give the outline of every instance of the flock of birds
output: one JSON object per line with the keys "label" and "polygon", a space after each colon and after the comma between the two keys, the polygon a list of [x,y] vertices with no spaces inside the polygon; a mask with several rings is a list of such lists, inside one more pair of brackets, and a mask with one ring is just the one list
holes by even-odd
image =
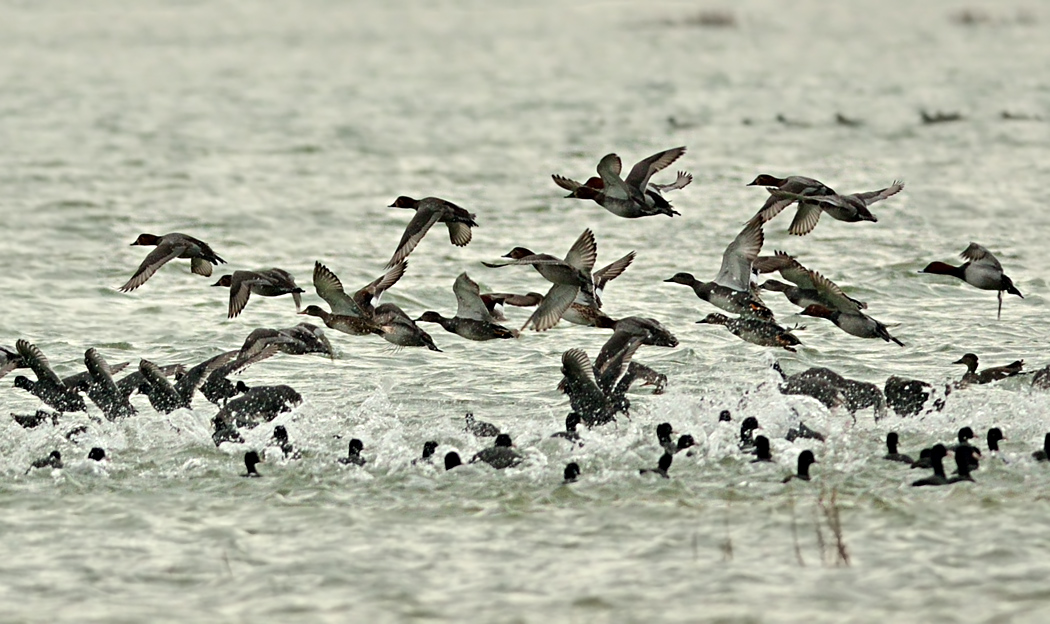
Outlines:
{"label": "flock of birds", "polygon": [[[596,271],[597,243],[591,230],[585,229],[563,257],[518,246],[485,267],[530,266],[551,284],[546,294],[483,293],[465,271],[452,283],[457,307],[451,318],[431,309],[414,318],[395,304],[377,302],[405,273],[410,255],[434,225],[444,223],[454,246],[470,244],[476,215],[442,198],[417,199],[401,196],[391,206],[414,212],[383,274],[351,295],[331,269],[316,261],[312,277],[315,293],[329,306],[301,305],[303,292],[291,274],[283,269],[238,270],[223,276],[212,286],[229,288],[228,317],[241,315],[253,294],[262,297],[292,296],[297,313],[316,317],[330,330],[356,336],[377,335],[396,346],[441,350],[419,323],[433,323],[467,340],[517,339],[524,330],[546,331],[562,321],[613,331],[593,362],[584,350],[575,348],[563,352],[559,390],[568,396],[570,407],[565,430],[552,435],[581,445],[577,426],[597,427],[630,413],[629,390],[637,380],[661,393],[668,377],[633,359],[642,346],[676,347],[679,340],[656,319],[639,317],[611,318],[602,311],[604,288],[634,262],[635,251]],[[49,422],[56,426],[64,413],[88,410],[85,395],[111,422],[137,413],[130,399],[136,393],[145,395],[154,410],[163,413],[190,407],[198,391],[218,409],[212,420],[214,444],[244,442],[240,431],[270,421],[302,402],[302,396],[288,385],[251,386],[228,377],[278,353],[335,355],[324,330],[308,322],[284,329],[258,328],[239,347],[192,366],[160,365],[142,358],[136,369],[120,379],[114,379],[129,363],[109,364],[97,349],[88,348],[83,359],[87,371],[61,379],[38,347],[21,338],[12,349],[0,347],[0,378],[18,368],[29,368],[37,379],[16,375],[14,386],[32,393],[53,410],[11,416],[26,429]],[[832,281],[783,252],[761,256],[765,225],[790,206],[797,207],[787,232],[803,237],[816,227],[822,215],[847,223],[878,221],[869,207],[898,193],[905,187],[899,180],[877,191],[842,194],[810,177],[759,175],[749,184],[767,189],[764,204],[725,249],[719,271],[710,282],[681,271],[664,281],[689,286],[697,297],[730,314],[711,313],[697,323],[722,325],[734,335],[753,344],[792,351],[800,342],[791,329],[780,326],[760,295],[764,291],[780,292],[806,316],[825,319],[850,335],[903,345],[882,323],[867,314],[868,305],[849,296]],[[693,176],[680,170],[672,183],[656,184],[650,179],[686,153],[682,146],[656,153],[634,165],[624,178],[620,157],[609,153],[598,162],[596,175],[581,183],[558,174],[551,177],[573,199],[592,201],[623,219],[679,215],[663,194],[689,186]],[[936,392],[928,382],[892,376],[884,386],[848,379],[827,368],[814,368],[788,377],[778,366],[781,393],[811,396],[830,408],[844,408],[853,414],[870,406],[879,420],[889,408],[904,416],[919,414]],[[176,259],[189,259],[192,273],[207,277],[224,260],[204,241],[182,233],[142,234],[131,244],[154,247],[120,290],[127,293],[141,287],[164,265]],[[889,433],[887,458],[933,469],[934,475],[913,485],[940,485],[970,479],[981,452],[968,441],[974,436],[967,426],[951,448],[940,443],[924,450],[918,462],[897,453],[898,434]],[[920,273],[953,276],[976,288],[997,293],[1001,318],[1003,292],[1023,297],[994,255],[975,242],[961,253],[963,265],[931,262]],[[502,470],[523,461],[508,434],[467,414],[466,431],[495,440],[470,459]],[[927,409],[940,410],[951,390],[1022,374],[1023,361],[978,371],[978,356],[968,353],[955,363],[967,365],[967,373]],[[672,441],[673,427],[666,422],[657,427],[657,441],[664,450],[656,468],[640,470],[667,478],[675,453],[692,453],[695,443],[689,434]],[[759,422],[751,416],[741,424],[739,447],[760,462],[772,460],[769,438],[752,435]],[[518,330],[505,327],[504,306],[535,308]],[[287,459],[300,457],[283,426],[276,426],[272,440]],[[799,454],[797,472],[784,480],[807,479],[816,455],[808,449]],[[354,437],[341,464],[365,465],[363,441]],[[800,422],[786,437],[823,440],[823,436]],[[59,450],[33,463],[30,469],[63,466]],[[1050,390],[1050,366],[1033,374],[1033,386]],[[258,476],[259,452],[245,453],[246,476]],[[439,444],[428,440],[418,461],[432,462]],[[958,474],[948,479],[942,461],[953,450]],[[582,474],[579,464],[569,463],[563,475],[568,483]],[[447,471],[463,463],[457,452],[445,453]],[[996,452],[1002,432],[988,436],[989,451]],[[1049,435],[1035,458],[1045,461],[1050,450]],[[88,458],[103,461],[106,451],[93,447]],[[719,422],[732,422],[731,413],[723,410]],[[784,281],[757,277],[777,272]]]}

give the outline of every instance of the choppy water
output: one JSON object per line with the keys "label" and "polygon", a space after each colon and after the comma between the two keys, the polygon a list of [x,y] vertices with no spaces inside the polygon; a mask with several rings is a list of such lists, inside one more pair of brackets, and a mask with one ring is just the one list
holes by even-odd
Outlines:
{"label": "choppy water", "polygon": [[[1050,132],[1045,121],[1003,121],[1001,111],[1050,117],[1045,10],[1023,4],[973,4],[977,24],[957,24],[953,2],[750,2],[733,3],[734,28],[704,28],[683,23],[700,9],[691,3],[376,3],[13,3],[0,8],[0,209],[3,215],[1,345],[23,336],[39,345],[62,375],[80,369],[84,349],[97,346],[110,361],[194,362],[238,346],[252,328],[294,325],[291,301],[253,299],[239,319],[225,320],[227,294],[173,262],[132,295],[117,292],[145,253],[127,245],[141,232],[189,232],[209,241],[234,269],[280,266],[307,283],[314,260],[323,260],[351,286],[379,275],[409,216],[386,207],[397,194],[443,196],[479,214],[472,245],[455,249],[437,228],[413,253],[408,273],[388,297],[411,312],[455,310],[450,283],[464,269],[488,290],[543,290],[546,284],[531,270],[480,266],[518,244],[561,255],[585,226],[595,230],[601,264],[637,249],[637,262],[605,292],[609,314],[656,316],[682,340],[677,350],[646,348],[636,358],[671,377],[666,395],[632,392],[633,420],[586,433],[582,449],[546,438],[561,425],[568,403],[556,390],[562,351],[577,346],[595,355],[608,333],[569,325],[511,342],[471,343],[433,327],[441,352],[391,351],[384,342],[329,333],[339,358],[277,356],[243,375],[252,383],[289,383],[307,398],[302,408],[281,417],[304,459],[284,462],[269,449],[261,480],[238,479],[244,448],[263,448],[272,426],[247,432],[247,444],[213,447],[208,403],[162,417],[137,396],[138,417],[114,424],[79,415],[31,431],[0,419],[0,619],[7,621],[333,621],[642,622],[1045,621],[1050,612],[1047,469],[1026,459],[1048,429],[1050,399],[1017,380],[952,394],[943,413],[908,420],[830,413],[810,399],[778,395],[768,366],[776,357],[790,373],[819,364],[880,385],[890,373],[941,383],[960,376],[950,363],[969,350],[991,365],[1023,358],[1032,369],[1047,363],[1044,184],[1050,161]],[[759,172],[806,174],[845,190],[879,189],[898,176],[908,181],[903,194],[875,206],[878,224],[823,221],[808,238],[789,237],[787,215],[767,226],[766,250],[786,249],[863,300],[908,347],[855,339],[810,318],[798,354],[770,352],[693,321],[714,309],[664,279],[680,269],[713,278],[723,250],[765,195],[743,185]],[[672,197],[682,217],[624,221],[591,204],[562,199],[549,174],[586,177],[602,154],[616,150],[628,163],[680,143],[695,183]],[[917,474],[879,460],[886,430],[898,429],[906,452],[950,437],[961,426],[1004,428],[1008,462],[985,461],[975,484],[931,491],[906,486]],[[529,460],[503,473],[473,466],[446,474],[409,464],[427,438],[469,456],[482,445],[461,430],[467,409],[509,431]],[[1009,297],[997,322],[994,295],[914,271],[933,259],[949,260],[973,239],[994,250],[1026,298]],[[760,417],[779,463],[758,468],[733,451],[732,434],[715,423],[722,408]],[[664,419],[701,440],[696,458],[677,458],[668,481],[638,477],[659,455],[653,430]],[[817,497],[835,488],[851,567],[838,567]],[[801,448],[818,454],[813,483],[780,485]],[[831,437],[825,444],[781,440],[797,414]],[[344,469],[333,462],[353,435],[365,440],[366,469]],[[0,413],[32,411],[36,399],[8,386],[0,394]],[[23,475],[30,460],[61,449],[69,467]],[[961,111],[963,122],[923,127],[918,110]],[[92,445],[105,446],[113,461],[100,470],[80,459]],[[580,462],[584,478],[570,488],[559,485],[566,461]],[[865,120],[859,129],[835,125],[834,113]],[[89,428],[75,446],[62,434],[81,423]],[[782,319],[794,323],[789,303],[769,297]],[[777,124],[777,113],[808,127]]]}

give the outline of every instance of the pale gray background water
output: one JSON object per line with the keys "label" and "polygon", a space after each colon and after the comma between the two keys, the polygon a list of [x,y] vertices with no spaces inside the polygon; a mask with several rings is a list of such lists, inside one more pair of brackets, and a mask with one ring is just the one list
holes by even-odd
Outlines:
{"label": "pale gray background water", "polygon": [[[1045,621],[1050,615],[1047,469],[1026,459],[1050,425],[1050,399],[1018,380],[952,394],[943,413],[907,420],[830,413],[811,400],[777,394],[768,367],[776,356],[790,373],[820,364],[880,385],[890,373],[945,383],[962,372],[950,363],[969,350],[991,365],[1023,358],[1031,369],[1047,364],[1046,238],[1050,219],[1043,205],[1050,153],[1047,122],[999,120],[1001,110],[1050,117],[1048,13],[1040,3],[975,3],[987,20],[969,27],[953,22],[954,2],[732,2],[736,28],[702,28],[681,23],[706,5],[687,3],[448,2],[437,3],[47,3],[9,3],[0,8],[0,208],[3,216],[1,345],[23,337],[40,345],[61,374],[80,370],[83,350],[98,346],[110,361],[194,362],[239,345],[251,329],[296,324],[291,300],[253,300],[239,319],[225,320],[226,293],[173,262],[132,295],[116,292],[146,252],[127,245],[141,232],[188,232],[209,241],[233,269],[283,266],[305,285],[318,258],[356,287],[379,275],[410,215],[386,207],[397,194],[442,196],[478,213],[472,245],[455,249],[437,228],[411,256],[409,272],[388,297],[411,312],[455,310],[450,283],[464,269],[489,290],[543,290],[547,286],[532,270],[480,266],[518,244],[561,255],[585,226],[596,233],[601,265],[635,249],[638,261],[605,292],[609,314],[656,316],[682,340],[677,350],[644,348],[636,358],[670,375],[667,394],[632,393],[633,420],[586,433],[583,449],[547,439],[569,408],[556,390],[561,352],[575,346],[595,354],[609,333],[570,325],[512,342],[471,343],[429,326],[443,353],[390,350],[385,342],[329,332],[339,358],[277,356],[243,375],[251,383],[289,383],[305,395],[305,406],[280,418],[306,457],[283,463],[269,449],[261,480],[239,479],[244,448],[263,448],[273,426],[252,430],[245,446],[212,446],[209,403],[161,417],[138,396],[139,416],[114,425],[71,414],[60,426],[26,430],[0,419],[0,621],[331,621],[642,622]],[[769,223],[765,250],[786,249],[862,298],[908,347],[853,338],[810,318],[798,354],[774,353],[693,321],[714,310],[684,287],[660,281],[682,269],[713,278],[723,249],[765,197],[744,184],[760,173],[811,175],[845,191],[875,189],[903,177],[907,190],[876,207],[878,224],[823,221],[808,238],[787,236],[788,215]],[[601,155],[615,150],[629,163],[676,144],[690,149],[676,165],[696,175],[692,186],[671,196],[682,217],[624,221],[591,204],[562,199],[549,174],[586,178]],[[886,430],[898,429],[906,452],[952,436],[961,425],[1005,428],[1008,463],[986,461],[975,484],[934,490],[907,487],[917,473],[880,460]],[[409,464],[427,438],[469,456],[482,445],[461,430],[467,409],[511,432],[529,461],[504,473],[475,467],[447,474]],[[973,239],[994,250],[1026,298],[1009,297],[997,322],[994,294],[914,272],[932,259],[950,260]],[[777,465],[753,467],[714,420],[721,408],[759,417],[773,441]],[[852,567],[823,566],[815,530],[818,493],[836,487]],[[639,478],[637,468],[656,464],[654,425],[665,420],[702,441],[697,458],[677,458],[669,481]],[[793,411],[832,436],[827,444],[785,442]],[[810,484],[779,484],[806,446],[821,460]],[[350,435],[365,440],[368,467],[349,470],[335,464]],[[0,413],[32,411],[38,404],[6,379]],[[56,447],[69,468],[22,475],[29,462]],[[964,122],[923,127],[920,109],[962,112]],[[92,445],[105,446],[113,461],[100,471],[81,460]],[[562,466],[575,459],[584,470],[580,484],[560,488]],[[768,298],[785,323],[798,321],[784,299]],[[834,125],[836,111],[865,121],[859,129]],[[62,436],[79,423],[90,427],[77,446]],[[811,126],[786,127],[773,121],[778,113]],[[802,560],[793,551],[792,508]]]}

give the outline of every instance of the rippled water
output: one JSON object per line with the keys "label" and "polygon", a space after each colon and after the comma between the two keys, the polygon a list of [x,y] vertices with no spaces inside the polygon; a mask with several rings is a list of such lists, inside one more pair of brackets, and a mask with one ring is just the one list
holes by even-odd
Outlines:
{"label": "rippled water", "polygon": [[[0,9],[0,204],[4,225],[0,345],[24,337],[41,346],[61,375],[81,370],[83,350],[94,345],[111,361],[195,362],[238,346],[252,328],[294,325],[291,301],[255,298],[238,319],[225,320],[226,293],[173,262],[131,295],[118,292],[145,252],[128,244],[141,232],[188,232],[209,241],[234,269],[282,266],[307,284],[314,260],[322,260],[352,286],[379,276],[409,217],[386,207],[397,194],[442,196],[479,214],[473,243],[455,249],[437,228],[412,254],[408,274],[387,297],[410,312],[455,310],[450,284],[462,270],[491,290],[544,290],[545,282],[531,270],[480,266],[518,244],[561,255],[585,226],[595,230],[601,265],[636,249],[638,261],[605,292],[609,314],[656,316],[681,339],[678,349],[644,348],[635,358],[669,375],[668,393],[632,392],[632,420],[585,433],[582,449],[549,439],[569,408],[557,390],[561,352],[576,346],[596,355],[608,332],[566,325],[512,342],[471,343],[433,327],[440,354],[329,332],[339,358],[278,356],[244,373],[250,383],[289,383],[307,399],[300,409],[280,417],[304,458],[285,462],[268,449],[263,480],[238,479],[244,449],[265,447],[272,426],[246,432],[247,443],[213,447],[208,403],[161,417],[138,396],[139,416],[120,423],[96,422],[97,411],[28,431],[0,419],[0,619],[7,621],[748,621],[1045,621],[1050,614],[1047,470],[1027,459],[1048,426],[1050,399],[1020,379],[951,394],[942,413],[873,423],[774,390],[773,359],[791,373],[819,364],[879,385],[892,373],[943,383],[961,375],[951,362],[971,350],[991,365],[1023,358],[1032,369],[1047,364],[1046,282],[1041,267],[1050,218],[1042,203],[1050,154],[1046,121],[1004,121],[1002,111],[1050,118],[1044,9],[1023,4],[975,4],[965,25],[956,2],[732,2],[733,28],[689,25],[701,7],[690,3],[501,3],[454,0],[440,3],[71,3],[12,3]],[[905,192],[874,207],[879,223],[845,224],[825,218],[810,237],[787,236],[787,214],[766,226],[766,251],[785,249],[867,302],[907,348],[853,338],[816,319],[806,319],[799,353],[771,352],[694,321],[714,309],[665,279],[679,270],[713,278],[724,248],[765,197],[745,184],[760,172],[807,174],[850,192],[907,180]],[[561,194],[548,177],[555,172],[581,179],[611,150],[630,162],[683,143],[690,151],[675,165],[693,172],[696,181],[672,198],[682,217],[625,220]],[[933,490],[907,487],[917,474],[880,460],[886,430],[899,430],[906,452],[951,437],[962,425],[1006,430],[1005,458],[985,461],[974,484]],[[511,432],[528,461],[501,473],[473,466],[447,473],[409,464],[427,438],[469,457],[484,445],[461,430],[467,409]],[[994,250],[1026,298],[1009,297],[997,322],[994,294],[915,272],[931,259],[950,260],[973,239]],[[665,419],[701,441],[695,458],[677,457],[667,482],[637,475],[660,456],[653,431]],[[755,466],[733,449],[736,424],[755,414],[774,443],[775,465]],[[817,502],[835,492],[851,566],[836,566],[832,534]],[[817,452],[814,482],[780,485],[803,447]],[[781,439],[798,418],[831,435],[826,445]],[[365,469],[335,465],[349,436],[365,440]],[[2,413],[33,411],[35,398],[7,386],[0,395]],[[30,460],[61,449],[68,468],[23,474]],[[923,126],[918,110],[962,112],[962,122]],[[81,459],[92,445],[105,446],[113,461],[101,469]],[[581,463],[581,483],[559,485],[567,461]],[[799,322],[786,300],[767,298],[783,321]],[[865,121],[857,129],[834,124],[835,112]],[[63,435],[78,424],[89,428],[76,445]],[[715,423],[724,407],[735,412],[732,428]]]}

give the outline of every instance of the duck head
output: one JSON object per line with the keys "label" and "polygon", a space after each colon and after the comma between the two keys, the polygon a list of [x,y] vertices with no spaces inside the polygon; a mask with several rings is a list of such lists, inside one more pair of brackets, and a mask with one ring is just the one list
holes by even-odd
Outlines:
{"label": "duck head", "polygon": [[222,276],[216,283],[212,284],[213,287],[218,287],[218,286],[230,288],[232,284],[232,275],[227,274]]}
{"label": "duck head", "polygon": [[406,196],[400,196],[388,207],[408,208],[414,209],[418,207],[419,201],[410,197]]}
{"label": "duck head", "polygon": [[760,174],[751,182],[747,186],[756,186],[779,187],[786,180],[767,174]]}
{"label": "duck head", "polygon": [[147,233],[142,233],[137,238],[130,246],[150,246],[157,245],[159,242],[161,237]]}
{"label": "duck head", "polygon": [[677,283],[687,285],[693,285],[697,280],[691,273],[685,272],[680,272],[669,278],[664,280],[664,282]]}

